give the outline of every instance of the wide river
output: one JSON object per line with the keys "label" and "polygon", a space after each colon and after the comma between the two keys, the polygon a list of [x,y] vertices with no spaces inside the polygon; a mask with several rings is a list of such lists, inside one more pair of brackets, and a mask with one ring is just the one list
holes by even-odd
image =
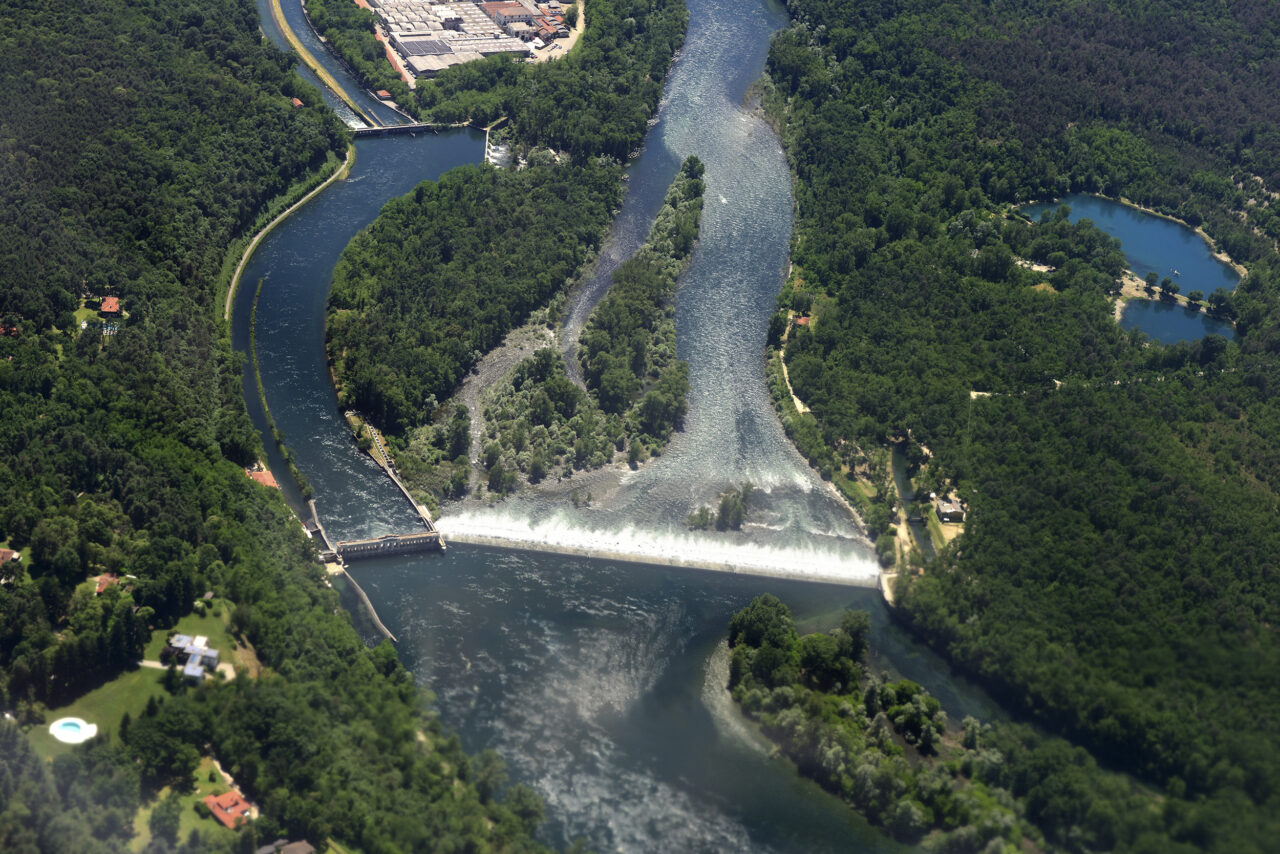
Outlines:
{"label": "wide river", "polygon": [[[453,542],[446,553],[359,563],[351,569],[400,643],[402,659],[437,695],[440,714],[472,752],[493,747],[507,760],[512,779],[531,784],[548,802],[544,840],[560,848],[579,838],[598,851],[891,851],[899,848],[780,760],[772,759],[723,691],[725,661],[721,645],[729,616],[761,592],[772,591],[789,603],[806,628],[829,625],[845,606],[872,611],[877,664],[924,683],[953,716],[993,713],[981,695],[891,624],[877,593],[867,587],[822,583],[818,577],[868,582],[875,571],[855,522],[788,444],[769,405],[761,364],[766,324],[785,270],[792,208],[786,162],[772,133],[740,105],[746,87],[762,70],[769,34],[787,22],[781,6],[765,1],[692,0],[689,35],[644,153],[630,168],[629,194],[602,256],[601,276],[640,241],[681,158],[696,153],[707,165],[707,204],[700,247],[679,289],[677,316],[680,353],[692,366],[688,427],[663,457],[622,480],[587,511],[536,499],[446,512],[442,527],[525,540],[529,545],[625,552],[631,562]],[[465,133],[360,140],[355,170],[268,236],[251,261],[234,307],[232,330],[236,349],[248,352],[251,308],[261,281],[255,343],[268,405],[303,472],[315,487],[320,516],[337,539],[411,530],[415,518],[403,497],[347,436],[326,371],[323,346],[324,310],[333,266],[341,250],[388,200],[454,166],[482,159],[482,135]],[[679,525],[690,507],[743,480],[757,484],[763,496],[745,534],[693,536]],[[735,566],[765,575],[682,568],[664,563],[674,559]],[[244,397],[260,429],[265,426],[256,387],[247,372]],[[272,446],[268,462],[283,474],[282,460]],[[296,490],[284,482],[286,497],[297,506]]]}

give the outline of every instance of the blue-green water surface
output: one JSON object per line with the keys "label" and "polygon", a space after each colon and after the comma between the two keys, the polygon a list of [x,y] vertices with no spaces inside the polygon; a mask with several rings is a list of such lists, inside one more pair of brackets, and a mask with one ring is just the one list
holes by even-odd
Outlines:
{"label": "blue-green water surface", "polygon": [[[1210,247],[1199,234],[1187,226],[1110,199],[1084,194],[1073,194],[1058,201],[1028,205],[1021,210],[1034,220],[1062,205],[1070,207],[1070,221],[1090,220],[1100,229],[1119,240],[1130,269],[1142,280],[1152,271],[1161,279],[1168,277],[1178,284],[1182,295],[1197,289],[1207,295],[1220,288],[1229,292],[1239,284],[1240,276],[1230,266],[1214,256]],[[1120,324],[1127,329],[1137,329],[1164,343],[1198,339],[1212,333],[1234,338],[1234,331],[1230,324],[1178,305],[1131,299],[1124,309]]]}

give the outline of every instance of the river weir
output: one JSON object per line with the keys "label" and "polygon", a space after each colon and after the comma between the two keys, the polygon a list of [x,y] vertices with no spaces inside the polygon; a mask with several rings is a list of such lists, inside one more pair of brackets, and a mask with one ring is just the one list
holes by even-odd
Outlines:
{"label": "river weir", "polygon": [[[562,492],[486,506],[477,501],[450,508],[437,522],[451,543],[447,551],[371,558],[350,567],[414,675],[435,693],[440,715],[472,752],[493,747],[506,759],[512,781],[530,784],[548,802],[542,840],[558,848],[580,839],[599,851],[885,852],[902,850],[833,797],[768,753],[719,687],[727,620],[757,594],[773,591],[791,605],[804,631],[834,623],[845,606],[871,610],[877,663],[925,685],[955,717],[992,712],[978,691],[951,676],[943,663],[893,625],[875,589],[849,585],[874,579],[875,566],[855,520],[787,442],[768,401],[762,362],[766,326],[786,263],[793,205],[785,160],[772,131],[740,105],[744,91],[762,70],[769,33],[787,23],[779,4],[694,0],[687,43],[669,80],[660,118],[630,173],[628,198],[601,256],[600,277],[639,245],[682,158],[695,153],[708,167],[702,240],[677,295],[678,348],[691,367],[690,412],[685,431],[663,456],[635,472],[602,471],[563,486]],[[418,512],[380,467],[357,448],[337,406],[324,355],[324,317],[333,266],[350,237],[373,220],[384,203],[454,166],[483,160],[483,133],[460,130],[436,135],[360,138],[352,174],[317,196],[264,239],[247,266],[231,316],[233,343],[243,353],[248,347],[252,293],[261,280],[255,344],[266,402],[297,466],[314,488],[317,513],[333,541],[369,540],[421,527]],[[742,534],[691,534],[681,524],[689,509],[744,481],[762,494]],[[266,428],[255,381],[246,374],[245,401],[260,430]],[[563,493],[573,486],[593,495],[589,506],[575,510]],[[279,479],[294,508],[306,507],[289,478]],[[667,561],[752,572],[712,572],[669,565]],[[273,442],[267,441],[269,465],[286,471]],[[505,548],[453,540],[494,536]],[[285,16],[295,20],[297,0],[283,0]]]}

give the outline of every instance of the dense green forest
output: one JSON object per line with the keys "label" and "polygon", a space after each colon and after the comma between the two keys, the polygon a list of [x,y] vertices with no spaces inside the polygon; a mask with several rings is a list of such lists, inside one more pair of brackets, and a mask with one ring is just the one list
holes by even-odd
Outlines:
{"label": "dense green forest", "polygon": [[956,853],[1031,850],[1192,852],[1197,846],[1173,840],[1165,830],[1166,799],[1123,775],[1102,769],[1086,751],[1059,738],[1046,738],[1025,726],[965,719],[957,725],[949,721],[938,700],[916,683],[872,671],[864,661],[871,635],[870,615],[863,611],[844,611],[836,628],[799,637],[787,606],[767,593],[733,616],[729,626],[729,689],[743,710],[805,775],[813,778],[902,842],[921,843],[927,850]]}
{"label": "dense green forest", "polygon": [[335,269],[328,324],[328,339],[342,406],[354,406],[387,432],[397,434],[428,419],[483,353],[498,345],[507,332],[552,297],[593,253],[621,196],[621,168],[613,161],[598,159],[581,166],[550,163],[512,172],[477,166],[452,170],[435,183],[423,183],[414,193],[388,203],[377,220],[348,245]]}
{"label": "dense green forest", "polygon": [[[587,319],[577,355],[586,390],[573,384],[559,351],[546,347],[523,361],[481,398],[485,427],[483,458],[490,492],[509,493],[522,481],[537,483],[552,473],[571,477],[574,470],[599,468],[623,454],[633,467],[660,453],[685,416],[688,387],[687,364],[676,358],[674,308],[676,281],[688,264],[697,237],[703,201],[702,163],[690,156],[672,182],[645,243],[613,273],[611,287]],[[446,459],[453,437],[452,423],[423,429],[409,442],[409,453],[400,455],[400,465],[414,471],[432,463],[419,449],[434,449],[437,463]]]}
{"label": "dense green forest", "polygon": [[[796,429],[806,455],[828,473],[855,470],[875,449],[897,442],[925,490],[954,491],[969,507],[965,533],[900,592],[903,618],[1016,712],[1086,747],[1104,765],[1132,772],[1167,793],[1163,830],[1176,842],[1220,852],[1271,848],[1280,809],[1277,606],[1280,413],[1275,405],[1277,288],[1272,191],[1280,149],[1272,101],[1277,24],[1264,3],[884,2],[790,0],[795,26],[774,38],[765,97],[797,175],[796,273],[780,298],[780,309],[812,311],[812,322],[789,338],[785,353],[792,385],[813,414]],[[1010,213],[1009,204],[1070,191],[1121,195],[1203,227],[1250,272],[1220,310],[1236,318],[1239,335],[1165,347],[1115,327],[1110,302],[1121,258],[1105,235],[1054,216],[1034,225]],[[1088,848],[1085,813],[1063,817],[1082,831],[1075,848]],[[1034,260],[1056,268],[1034,275],[1017,262]]]}
{"label": "dense green forest", "polygon": [[[227,248],[257,223],[277,197],[331,169],[349,140],[341,123],[322,107],[292,108],[291,96],[316,105],[322,99],[291,72],[295,60],[262,41],[254,4],[243,0],[107,1],[97,4],[9,4],[0,13],[0,314],[0,545],[22,551],[22,563],[6,563],[0,581],[0,707],[16,719],[0,723],[0,849],[7,851],[120,851],[134,834],[133,815],[168,783],[185,790],[201,754],[217,757],[264,813],[238,837],[211,825],[179,841],[167,799],[148,850],[249,850],[282,834],[323,844],[331,835],[363,851],[536,849],[528,834],[542,807],[526,788],[506,789],[496,756],[466,757],[389,648],[366,649],[315,562],[314,547],[276,493],[257,486],[243,472],[262,450],[240,398],[241,365],[215,319]],[[229,603],[230,632],[257,652],[264,673],[186,690],[173,683],[133,721],[100,719],[101,736],[50,764],[33,753],[24,730],[43,727],[48,711],[110,680],[146,675],[133,669],[154,632],[171,628],[206,590]],[[106,294],[119,297],[125,312],[108,336],[95,311]],[[118,572],[123,582],[94,597],[93,575]]]}

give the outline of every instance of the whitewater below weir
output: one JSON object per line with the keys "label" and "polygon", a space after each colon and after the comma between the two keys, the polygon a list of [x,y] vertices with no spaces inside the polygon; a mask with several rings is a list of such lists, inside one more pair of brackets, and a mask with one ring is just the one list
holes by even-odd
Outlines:
{"label": "whitewater below weir", "polygon": [[[436,521],[447,542],[508,546],[634,562],[649,562],[703,569],[874,586],[879,579],[879,567],[872,558],[864,557],[860,548],[850,553],[818,545],[799,543],[772,545],[768,541],[777,531],[758,524],[747,524],[744,532],[684,531],[675,527],[665,531],[639,525],[595,529],[585,525],[581,513],[570,510],[556,511],[537,519],[509,510],[456,510]],[[762,500],[759,491],[752,498]]]}

